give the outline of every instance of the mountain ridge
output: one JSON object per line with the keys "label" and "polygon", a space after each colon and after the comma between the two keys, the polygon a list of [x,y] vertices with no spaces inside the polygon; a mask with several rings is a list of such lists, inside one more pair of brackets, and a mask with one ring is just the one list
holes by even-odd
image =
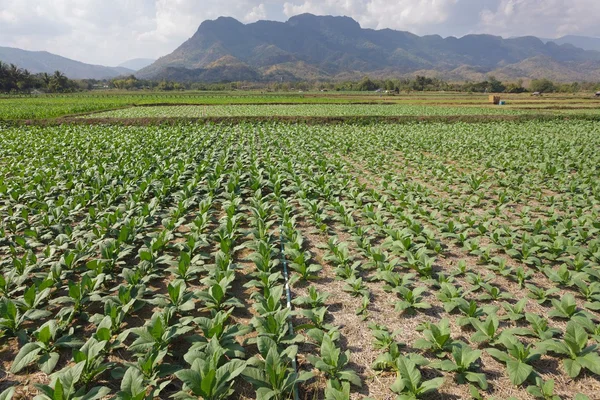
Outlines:
{"label": "mountain ridge", "polygon": [[567,35],[559,38],[553,39],[541,38],[542,41],[547,42],[553,42],[560,45],[565,44],[570,44],[576,47],[586,50],[600,51],[600,38],[587,36],[573,35]]}
{"label": "mountain ridge", "polygon": [[[584,77],[595,80],[600,78],[600,52],[584,50],[571,45],[559,45],[530,36],[506,39],[496,36],[483,34],[444,38],[438,35],[418,36],[406,31],[364,29],[352,18],[302,14],[290,18],[287,22],[263,21],[244,24],[230,17],[223,17],[202,22],[194,34],[172,53],[160,58],[155,63],[137,72],[138,77],[187,81],[200,80],[222,81],[229,80],[232,70],[236,71],[234,75],[243,80],[331,80],[361,77],[367,75],[380,78],[393,77],[407,77],[419,72],[466,80],[471,79],[473,74],[456,74],[457,70],[475,69],[485,74],[499,74],[508,79],[528,79],[545,72],[562,82]],[[528,69],[526,60],[542,57],[552,61],[540,71]]]}
{"label": "mountain ridge", "polygon": [[71,79],[102,79],[113,78],[122,75],[127,75],[132,74],[136,71],[127,68],[119,67],[109,67],[98,65],[88,64],[57,55],[46,51],[29,51],[16,48],[0,46],[0,61],[4,63],[17,65],[20,68],[26,69],[32,73],[53,73],[58,70]]}
{"label": "mountain ridge", "polygon": [[131,59],[126,61],[122,63],[117,66],[118,67],[126,68],[133,71],[138,71],[150,65],[156,61],[156,59],[144,58],[134,58],[136,59]]}

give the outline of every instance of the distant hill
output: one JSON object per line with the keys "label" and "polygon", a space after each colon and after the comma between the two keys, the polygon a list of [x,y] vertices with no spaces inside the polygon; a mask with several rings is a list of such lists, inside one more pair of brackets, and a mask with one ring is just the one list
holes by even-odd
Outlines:
{"label": "distant hill", "polygon": [[553,42],[560,45],[566,44],[570,44],[577,47],[587,50],[600,51],[600,38],[592,37],[571,35],[567,35],[557,39],[540,39],[545,42]]}
{"label": "distant hill", "polygon": [[172,53],[136,73],[139,78],[165,78],[182,81],[266,80],[271,81],[359,79],[366,75],[378,78],[412,76],[416,74],[433,75],[448,79],[463,80],[490,74],[499,74],[507,79],[532,78],[540,74],[539,66],[543,66],[542,72],[560,81],[568,81],[584,77],[590,80],[600,79],[600,52],[588,51],[569,45],[546,43],[535,37],[522,37],[509,39],[488,35],[468,35],[461,38],[450,37],[446,38],[437,35],[419,36],[404,31],[362,29],[358,22],[348,17],[319,16],[304,14],[290,18],[287,22],[261,21],[245,25],[235,19],[223,17],[202,23],[195,34]]}
{"label": "distant hill", "polygon": [[14,64],[21,68],[27,69],[30,73],[52,73],[58,70],[71,79],[101,79],[112,78],[118,76],[131,74],[136,72],[130,69],[121,67],[108,67],[88,64],[73,60],[44,51],[29,51],[7,47],[0,47],[0,60],[4,63]]}
{"label": "distant hill", "polygon": [[146,67],[150,65],[156,61],[155,59],[140,58],[136,58],[136,59],[129,60],[120,64],[119,67],[121,67],[129,69],[135,71],[137,71]]}

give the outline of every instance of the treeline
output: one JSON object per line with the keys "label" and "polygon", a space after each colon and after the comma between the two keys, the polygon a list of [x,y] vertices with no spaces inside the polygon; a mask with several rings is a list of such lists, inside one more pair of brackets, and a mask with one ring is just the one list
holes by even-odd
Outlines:
{"label": "treeline", "polygon": [[53,74],[42,73],[38,74],[31,74],[28,70],[20,68],[13,64],[8,64],[0,61],[0,93],[30,93],[36,90],[54,93],[61,93],[70,92],[87,89],[89,85],[69,79],[58,70]]}
{"label": "treeline", "polygon": [[367,77],[357,82],[326,83],[320,85],[320,89],[343,91],[374,91],[379,90],[391,92],[432,91],[448,91],[482,93],[522,93],[529,92],[552,93],[573,93],[583,91],[593,91],[600,90],[600,82],[572,83],[556,83],[547,79],[532,80],[526,87],[523,80],[518,80],[514,82],[503,82],[492,76],[483,81],[455,83],[446,81],[436,78],[431,78],[423,76],[417,76],[413,79],[390,79],[380,80]]}
{"label": "treeline", "polygon": [[57,70],[54,74],[33,74],[12,64],[8,64],[0,62],[0,93],[31,93],[35,91],[54,93],[65,93],[79,91],[114,89],[125,90],[177,91],[186,90],[215,91],[250,90],[258,90],[279,92],[320,90],[325,91],[378,91],[392,93],[420,91],[443,91],[485,93],[520,93],[529,92],[552,93],[574,93],[584,91],[600,91],[600,82],[591,82],[557,83],[547,79],[532,80],[525,86],[523,80],[512,82],[502,82],[491,75],[481,82],[450,82],[437,78],[418,76],[414,78],[388,79],[374,79],[366,77],[359,81],[323,82],[257,82],[183,83],[161,80],[148,80],[138,79],[133,75],[106,80],[71,80]]}
{"label": "treeline", "polygon": [[573,93],[583,91],[595,91],[600,90],[600,82],[570,83],[556,83],[547,79],[531,80],[526,87],[523,80],[518,80],[514,82],[502,82],[491,75],[485,81],[455,83],[436,78],[418,76],[413,79],[373,79],[366,77],[359,81],[327,82],[284,82],[270,83],[260,82],[182,83],[167,81],[140,80],[133,76],[115,79],[108,82],[108,87],[123,90],[160,90],[164,91],[185,90],[204,90],[217,91],[240,90],[297,91],[323,90],[332,91],[386,91],[392,93],[419,91],[444,91],[486,93],[520,93],[529,92],[552,93]]}

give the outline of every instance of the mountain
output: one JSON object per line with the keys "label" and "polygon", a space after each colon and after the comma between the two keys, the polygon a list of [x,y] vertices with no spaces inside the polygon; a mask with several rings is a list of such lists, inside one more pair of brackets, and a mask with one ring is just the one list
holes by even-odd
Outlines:
{"label": "mountain", "polygon": [[346,17],[316,16],[309,13],[291,17],[287,22],[260,21],[246,25],[232,18],[223,17],[203,22],[194,35],[173,52],[138,72],[137,77],[189,81],[265,80],[271,81],[359,79],[366,75],[378,78],[412,76],[418,74],[435,75],[443,78],[461,80],[498,73],[510,79],[531,78],[538,73],[539,60],[548,60],[543,69],[558,80],[567,81],[583,76],[590,80],[600,79],[600,52],[588,51],[569,45],[546,44],[536,37],[523,37],[508,39],[490,35],[468,35],[461,38],[450,37],[446,38],[437,35],[419,36],[404,31],[363,29],[356,20]]}
{"label": "mountain", "polygon": [[150,65],[156,61],[155,59],[137,58],[136,59],[132,59],[125,62],[121,63],[118,67],[126,68],[130,70],[137,71],[146,67]]}
{"label": "mountain", "polygon": [[572,35],[568,35],[555,39],[540,39],[546,43],[549,42],[553,42],[560,45],[566,44],[570,44],[577,47],[587,50],[600,51],[600,38],[583,36]]}
{"label": "mountain", "polygon": [[135,72],[131,69],[119,67],[108,67],[88,64],[73,60],[44,51],[29,51],[7,47],[0,47],[0,59],[3,63],[14,64],[21,68],[27,69],[30,73],[52,73],[58,70],[71,79],[102,79],[111,78],[122,75],[127,75]]}

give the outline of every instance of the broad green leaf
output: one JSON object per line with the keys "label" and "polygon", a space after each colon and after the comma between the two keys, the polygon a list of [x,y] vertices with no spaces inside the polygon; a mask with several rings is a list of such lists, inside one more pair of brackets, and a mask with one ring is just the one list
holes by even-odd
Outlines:
{"label": "broad green leaf", "polygon": [[50,352],[52,353],[45,354],[39,359],[38,363],[41,371],[47,374],[51,374],[58,362],[60,357],[59,353],[55,352]]}
{"label": "broad green leaf", "polygon": [[581,365],[577,360],[569,359],[564,359],[563,361],[563,365],[568,375],[572,378],[574,378],[578,376],[581,370]]}
{"label": "broad green leaf", "polygon": [[533,371],[533,367],[520,361],[514,360],[509,360],[506,364],[509,377],[512,383],[517,386],[520,385],[527,380],[527,379]]}
{"label": "broad green leaf", "polygon": [[10,370],[13,373],[17,373],[30,364],[34,362],[39,358],[39,354],[42,349],[38,343],[26,343],[21,349],[15,358],[11,367]]}
{"label": "broad green leaf", "polygon": [[15,388],[13,387],[9,387],[9,388],[0,393],[0,400],[11,400],[14,394],[15,390]]}
{"label": "broad green leaf", "polygon": [[112,391],[107,387],[93,387],[88,393],[81,397],[81,400],[97,400],[102,398],[109,394]]}
{"label": "broad green leaf", "polygon": [[175,373],[176,377],[182,381],[186,385],[187,385],[194,394],[198,395],[202,395],[202,389],[201,384],[202,378],[198,372],[190,369],[186,370],[182,370]]}
{"label": "broad green leaf", "polygon": [[477,383],[482,390],[487,390],[488,386],[487,380],[485,375],[484,373],[466,372],[465,375],[466,380],[467,380],[472,383]]}
{"label": "broad green leaf", "polygon": [[513,360],[508,354],[502,351],[495,348],[489,348],[485,350],[491,355],[491,356],[500,361],[505,363],[509,362]]}
{"label": "broad green leaf", "polygon": [[399,357],[396,361],[396,366],[398,370],[400,375],[405,382],[411,392],[416,393],[418,388],[421,381],[421,373],[415,365],[410,359],[403,357]]}
{"label": "broad green leaf", "polygon": [[133,395],[145,391],[145,388],[143,384],[143,377],[141,372],[137,368],[133,367],[129,367],[126,371],[122,379],[120,387],[121,391],[129,393]]}
{"label": "broad green leaf", "polygon": [[444,378],[440,377],[423,382],[421,385],[420,392],[420,393],[424,394],[437,389],[438,388],[444,383]]}

